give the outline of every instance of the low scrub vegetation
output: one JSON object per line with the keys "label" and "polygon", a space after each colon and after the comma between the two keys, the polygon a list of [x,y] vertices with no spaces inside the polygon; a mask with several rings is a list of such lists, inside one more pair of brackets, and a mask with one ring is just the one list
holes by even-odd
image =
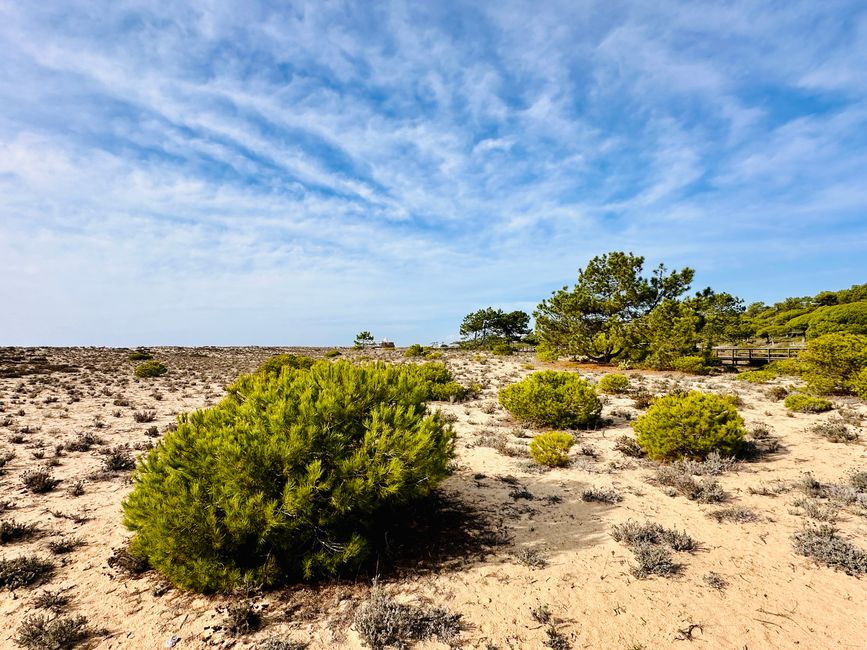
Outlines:
{"label": "low scrub vegetation", "polygon": [[792,394],[785,398],[784,405],[787,409],[794,412],[809,413],[821,413],[831,410],[833,406],[829,400],[804,394],[797,393]]}
{"label": "low scrub vegetation", "polygon": [[646,413],[637,419],[632,425],[637,435],[637,442],[651,458],[663,461],[685,459],[703,459],[714,451],[724,456],[735,456],[743,445],[746,432],[743,421],[729,398],[695,391],[687,394],[674,393],[655,400]]}
{"label": "low scrub vegetation", "polygon": [[42,613],[35,613],[27,616],[18,629],[15,641],[18,645],[29,650],[61,650],[73,648],[93,635],[94,631],[88,626],[87,618],[81,615],[67,616],[59,616]]}
{"label": "low scrub vegetation", "polygon": [[793,535],[792,540],[795,551],[799,554],[812,558],[821,564],[841,570],[850,575],[861,575],[867,572],[867,553],[841,537],[836,529],[832,526],[826,524],[818,526],[809,527]]}
{"label": "low scrub vegetation", "polygon": [[353,365],[345,361],[315,363],[307,370],[286,366],[283,370],[243,376],[230,387],[228,397],[215,407],[183,417],[176,431],[169,432],[136,470],[134,490],[124,502],[125,524],[135,533],[129,550],[137,557],[145,560],[179,586],[200,591],[227,590],[246,582],[266,586],[285,579],[333,575],[358,565],[368,554],[371,538],[386,510],[425,496],[447,475],[447,466],[453,454],[454,434],[438,414],[428,414],[425,404],[430,389],[419,372],[380,364]]}
{"label": "low scrub vegetation", "polygon": [[499,394],[499,401],[517,420],[541,427],[576,428],[591,426],[598,421],[602,410],[602,405],[591,384],[581,378],[575,373],[546,370],[532,374],[524,379],[501,390]]}
{"label": "low scrub vegetation", "polygon": [[53,562],[31,555],[29,556],[22,556],[10,559],[0,559],[0,588],[15,589],[25,587],[45,581],[53,574],[55,567]]}
{"label": "low scrub vegetation", "polygon": [[363,642],[373,650],[384,650],[388,648],[406,648],[413,642],[437,638],[440,642],[448,644],[458,636],[462,629],[461,616],[438,607],[429,607],[400,603],[388,597],[383,588],[375,584],[370,595],[357,609],[354,616],[354,626]]}

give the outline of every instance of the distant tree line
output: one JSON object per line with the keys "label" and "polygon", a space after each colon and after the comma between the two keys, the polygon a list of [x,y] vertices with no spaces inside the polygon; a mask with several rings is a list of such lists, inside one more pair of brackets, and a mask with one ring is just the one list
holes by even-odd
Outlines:
{"label": "distant tree line", "polygon": [[833,332],[867,334],[867,284],[836,292],[825,291],[812,298],[792,298],[772,306],[756,303],[746,307],[740,298],[708,287],[689,295],[695,271],[688,267],[670,271],[663,263],[645,274],[643,257],[628,253],[615,251],[595,257],[580,271],[575,285],[562,287],[540,303],[534,312],[535,328],[531,332],[529,315],[522,311],[507,312],[489,307],[467,315],[461,325],[462,346],[484,348],[520,342],[537,344],[538,354],[544,358],[568,357],[603,363],[617,362],[666,369],[676,368],[686,359],[695,364],[709,361],[714,346],[752,341],[765,344],[787,337],[811,338]]}

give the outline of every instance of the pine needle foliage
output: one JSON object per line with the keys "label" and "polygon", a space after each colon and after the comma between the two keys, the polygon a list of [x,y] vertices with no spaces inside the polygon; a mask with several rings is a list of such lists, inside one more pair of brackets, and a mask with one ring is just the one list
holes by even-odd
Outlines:
{"label": "pine needle foliage", "polygon": [[601,413],[602,405],[591,384],[574,373],[546,370],[529,375],[521,381],[510,385],[500,391],[499,402],[517,419],[535,425],[562,428],[575,428],[591,426],[597,422]]}
{"label": "pine needle foliage", "polygon": [[239,378],[219,405],[181,417],[177,430],[168,433],[136,469],[134,489],[124,503],[125,525],[135,533],[129,550],[181,587],[199,591],[225,591],[246,583],[269,586],[281,581],[331,576],[356,567],[365,558],[379,521],[387,510],[427,495],[445,476],[454,450],[454,433],[438,413],[430,414],[426,407],[426,385],[416,373],[379,363],[359,366],[345,361],[315,363],[307,370],[284,368],[279,374],[259,373]]}
{"label": "pine needle foliage", "polygon": [[284,354],[280,354],[272,356],[268,359],[255,371],[260,374],[271,375],[278,375],[285,367],[294,370],[300,369],[305,370],[311,368],[315,361],[313,358],[304,355]]}
{"label": "pine needle foliage", "polygon": [[530,443],[529,450],[532,457],[537,463],[551,467],[561,467],[566,465],[569,459],[568,452],[575,442],[573,436],[567,432],[557,431],[550,431],[535,436]]}
{"label": "pine needle foliage", "polygon": [[714,451],[723,456],[735,456],[742,446],[746,432],[743,421],[731,399],[718,395],[692,391],[686,394],[675,393],[656,399],[646,413],[635,421],[632,426],[637,435],[637,442],[651,458],[664,461],[687,459],[703,459]]}
{"label": "pine needle foliage", "polygon": [[168,372],[168,370],[164,364],[156,360],[148,360],[136,366],[134,373],[137,378],[146,378],[162,376]]}
{"label": "pine needle foliage", "polygon": [[609,373],[601,377],[597,384],[597,388],[601,393],[614,394],[623,394],[629,390],[629,380],[627,376],[619,373]]}

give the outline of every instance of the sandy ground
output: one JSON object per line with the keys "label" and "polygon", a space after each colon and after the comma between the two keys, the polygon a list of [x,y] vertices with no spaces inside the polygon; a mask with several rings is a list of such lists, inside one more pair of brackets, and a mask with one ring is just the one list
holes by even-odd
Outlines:
{"label": "sandy ground", "polygon": [[[726,504],[702,504],[669,493],[653,481],[655,465],[614,450],[616,439],[631,432],[629,420],[641,414],[630,396],[606,397],[603,415],[609,422],[598,430],[581,432],[569,467],[542,471],[529,460],[525,449],[534,431],[515,424],[496,402],[498,389],[546,365],[525,354],[504,358],[449,351],[444,359],[462,384],[480,383],[481,396],[465,403],[432,405],[456,417],[458,448],[455,473],[442,486],[446,496],[484,516],[486,531],[465,554],[441,552],[438,566],[408,567],[382,579],[387,591],[406,602],[429,602],[460,614],[465,628],[452,647],[491,649],[547,648],[547,627],[533,618],[532,609],[547,605],[557,632],[574,648],[681,648],[689,644],[710,648],[867,648],[867,581],[821,565],[792,551],[791,536],[810,521],[793,502],[803,495],[796,485],[807,471],[822,482],[844,483],[853,471],[867,469],[863,429],[860,442],[835,445],[809,429],[835,414],[793,415],[764,394],[768,387],[735,382],[731,375],[700,379],[671,373],[629,372],[632,385],[659,395],[679,386],[741,395],[746,425],[766,424],[782,446],[778,452],[718,476],[729,498]],[[178,636],[176,648],[251,647],[270,637],[308,643],[310,648],[363,648],[352,624],[352,612],[370,589],[367,577],[328,586],[301,586],[258,595],[266,626],[253,636],[231,637],[222,627],[228,597],[191,595],[168,587],[153,571],[131,577],[108,561],[129,537],[121,522],[121,501],[131,488],[128,472],[101,473],[106,449],[127,444],[134,456],[153,443],[178,414],[218,402],[227,383],[281,349],[247,348],[154,349],[171,371],[162,378],[136,380],[125,350],[89,349],[0,349],[0,452],[15,451],[0,479],[0,520],[38,524],[36,537],[0,545],[0,556],[7,559],[34,553],[59,565],[49,582],[37,587],[0,591],[0,647],[15,648],[14,633],[43,589],[66,590],[72,600],[69,613],[82,614],[106,633],[88,642],[96,648],[159,648]],[[628,520],[651,521],[687,532],[701,543],[697,552],[674,554],[681,567],[675,576],[637,579],[631,575],[632,551],[611,539],[611,526]],[[867,549],[867,509],[838,505],[835,523],[845,538]],[[36,495],[22,486],[22,473],[49,464],[59,483],[53,491]],[[758,521],[717,523],[708,514],[731,505],[753,509]],[[589,487],[613,488],[624,498],[615,504],[582,501],[582,492]],[[87,451],[54,451],[85,431],[104,441]],[[49,543],[76,537],[84,543],[67,554],[51,555]],[[835,402],[852,417],[867,416],[867,405],[851,398]],[[704,580],[711,571],[725,579],[724,589],[711,588]],[[376,351],[367,355],[403,362],[400,351]],[[577,366],[581,376],[599,377],[606,369]],[[134,413],[154,409],[153,422],[135,422]],[[429,640],[418,647],[443,648],[450,646]],[[73,497],[71,488],[80,480],[84,493]],[[527,558],[540,558],[542,566],[527,566]]]}

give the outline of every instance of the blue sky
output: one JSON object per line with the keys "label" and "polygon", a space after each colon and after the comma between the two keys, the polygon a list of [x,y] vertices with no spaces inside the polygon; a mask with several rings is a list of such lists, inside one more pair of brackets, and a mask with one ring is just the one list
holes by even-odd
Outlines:
{"label": "blue sky", "polygon": [[696,268],[695,289],[708,285],[753,300],[769,301],[867,282],[867,4],[854,2],[449,2],[417,3],[90,2],[0,2],[0,344],[299,344],[348,344],[361,328],[404,344],[453,337],[464,314],[484,306],[530,310],[552,290],[571,282],[590,257],[614,249],[645,255],[648,263]]}

